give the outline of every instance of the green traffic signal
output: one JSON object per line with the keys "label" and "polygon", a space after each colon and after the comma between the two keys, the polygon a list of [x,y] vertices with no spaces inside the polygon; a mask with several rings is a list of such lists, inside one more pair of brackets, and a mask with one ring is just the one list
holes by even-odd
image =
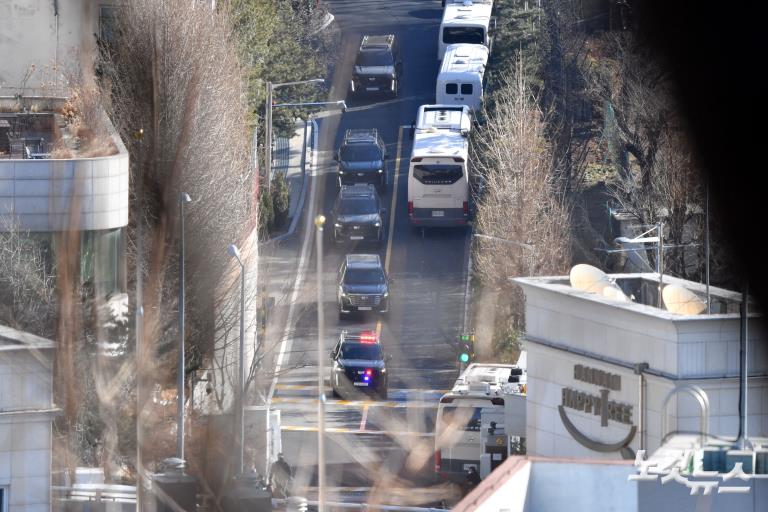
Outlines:
{"label": "green traffic signal", "polygon": [[469,362],[470,357],[468,353],[461,353],[459,356],[459,361],[463,363],[465,363]]}

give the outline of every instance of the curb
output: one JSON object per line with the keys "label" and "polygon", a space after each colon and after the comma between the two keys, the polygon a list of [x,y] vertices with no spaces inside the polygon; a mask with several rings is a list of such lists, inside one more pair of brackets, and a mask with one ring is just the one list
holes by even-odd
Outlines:
{"label": "curb", "polygon": [[307,184],[307,153],[311,152],[310,163],[310,170],[316,169],[317,151],[317,143],[318,129],[315,119],[311,119],[312,130],[311,139],[312,143],[310,145],[310,131],[308,128],[310,121],[305,121],[305,129],[304,148],[301,165],[302,171],[302,181],[301,190],[297,206],[288,229],[286,232],[278,236],[266,240],[261,244],[266,244],[283,241],[293,235],[298,224],[305,201]]}

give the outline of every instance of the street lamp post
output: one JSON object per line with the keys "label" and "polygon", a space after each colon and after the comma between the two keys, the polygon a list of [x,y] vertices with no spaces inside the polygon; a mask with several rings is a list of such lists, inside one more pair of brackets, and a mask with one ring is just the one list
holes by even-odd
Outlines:
{"label": "street lamp post", "polygon": [[317,251],[317,303],[318,325],[317,350],[318,366],[318,491],[318,512],[324,512],[325,508],[325,419],[324,415],[325,411],[324,376],[324,348],[323,344],[324,332],[324,317],[322,280],[323,256],[322,244],[323,238],[323,226],[326,220],[323,215],[318,215],[315,219]]}
{"label": "street lamp post", "polygon": [[228,253],[237,260],[241,270],[241,289],[240,312],[239,355],[238,386],[236,405],[236,413],[238,432],[238,474],[242,474],[244,467],[244,418],[243,414],[244,404],[244,361],[245,357],[244,350],[244,325],[245,303],[245,267],[241,258],[239,250],[236,245],[232,244],[228,246]]}
{"label": "street lamp post", "polygon": [[185,416],[184,412],[185,398],[185,280],[185,230],[184,207],[185,203],[189,203],[191,199],[187,193],[182,192],[179,196],[180,222],[180,274],[179,297],[179,339],[178,362],[178,374],[177,435],[177,443],[176,450],[177,458],[184,461],[184,432]]}
{"label": "street lamp post", "polygon": [[266,127],[265,142],[265,165],[266,175],[267,193],[271,192],[272,139],[272,122],[273,94],[274,90],[280,87],[313,83],[325,83],[324,79],[317,78],[308,80],[278,83],[267,82],[267,87],[265,105],[265,123]]}

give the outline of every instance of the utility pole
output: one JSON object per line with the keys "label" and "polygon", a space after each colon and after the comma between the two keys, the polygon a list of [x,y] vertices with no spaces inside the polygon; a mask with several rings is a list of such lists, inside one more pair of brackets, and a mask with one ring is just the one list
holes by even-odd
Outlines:
{"label": "utility pole", "polygon": [[267,82],[267,88],[265,108],[265,122],[266,126],[265,143],[265,174],[267,194],[271,194],[271,178],[272,156],[272,104],[273,102],[272,97],[274,88],[272,82]]}
{"label": "utility pole", "polygon": [[323,226],[326,220],[323,215],[318,215],[315,219],[317,251],[317,302],[318,324],[317,352],[318,364],[318,489],[318,512],[325,512],[325,443],[325,409],[324,378],[325,374],[324,367],[324,319],[322,275],[323,252],[322,248],[323,234]]}
{"label": "utility pole", "polygon": [[177,456],[180,460],[184,460],[184,432],[185,416],[184,412],[185,400],[185,260],[185,230],[184,205],[191,201],[190,196],[183,192],[179,194],[180,228],[180,269],[179,302],[178,310],[179,316],[179,336],[177,393],[178,397],[177,412],[177,441],[176,452]]}

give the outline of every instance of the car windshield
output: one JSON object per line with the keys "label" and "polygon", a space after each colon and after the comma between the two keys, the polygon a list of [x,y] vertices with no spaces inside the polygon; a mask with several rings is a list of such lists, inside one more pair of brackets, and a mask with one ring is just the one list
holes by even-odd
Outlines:
{"label": "car windshield", "polygon": [[480,27],[445,27],[443,33],[443,43],[448,44],[464,43],[473,44],[484,44],[484,30]]}
{"label": "car windshield", "polygon": [[364,284],[384,284],[385,280],[383,272],[380,268],[347,268],[344,279],[345,283]]}
{"label": "car windshield", "polygon": [[363,343],[343,343],[341,352],[342,350],[341,359],[348,359],[378,360],[382,360],[380,344],[376,343],[365,344]]}
{"label": "car windshield", "polygon": [[341,201],[339,209],[339,214],[344,215],[365,215],[377,213],[376,203],[374,199],[370,197],[365,198],[346,198]]}
{"label": "car windshield", "polygon": [[381,153],[378,147],[373,145],[352,144],[354,145],[346,145],[341,148],[340,159],[344,161],[370,161],[381,160]]}
{"label": "car windshield", "polygon": [[357,66],[393,66],[393,58],[391,53],[386,50],[368,50],[359,52],[355,64]]}

